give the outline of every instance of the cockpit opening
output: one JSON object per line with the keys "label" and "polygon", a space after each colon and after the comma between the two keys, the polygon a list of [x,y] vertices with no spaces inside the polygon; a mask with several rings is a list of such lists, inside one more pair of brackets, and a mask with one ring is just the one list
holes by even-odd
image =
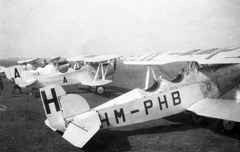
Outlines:
{"label": "cockpit opening", "polygon": [[181,73],[178,75],[173,79],[172,80],[168,80],[173,83],[178,83],[182,81],[184,77],[184,75],[185,74]]}
{"label": "cockpit opening", "polygon": [[158,80],[154,80],[154,83],[148,88],[143,91],[149,92],[153,92],[159,89],[160,88],[161,80],[160,79]]}

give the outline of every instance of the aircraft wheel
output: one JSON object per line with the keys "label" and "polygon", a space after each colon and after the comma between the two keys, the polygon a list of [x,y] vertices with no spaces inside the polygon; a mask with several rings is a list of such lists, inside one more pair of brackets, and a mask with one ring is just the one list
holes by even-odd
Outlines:
{"label": "aircraft wheel", "polygon": [[201,116],[196,115],[198,114],[193,113],[189,114],[191,115],[192,122],[195,124],[199,124],[203,122],[203,117]]}
{"label": "aircraft wheel", "polygon": [[96,91],[96,87],[89,87],[90,92],[95,92]]}
{"label": "aircraft wheel", "polygon": [[102,86],[98,86],[96,90],[96,93],[99,94],[103,94],[105,92],[105,88]]}
{"label": "aircraft wheel", "polygon": [[236,130],[237,126],[238,123],[233,121],[225,120],[223,120],[222,123],[223,128],[225,132],[230,133]]}

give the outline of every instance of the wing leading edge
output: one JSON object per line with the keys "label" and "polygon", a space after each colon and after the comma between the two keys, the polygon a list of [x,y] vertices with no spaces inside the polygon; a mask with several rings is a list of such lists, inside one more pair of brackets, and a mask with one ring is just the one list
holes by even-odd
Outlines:
{"label": "wing leading edge", "polygon": [[76,61],[74,62],[78,61],[93,62],[102,62],[117,58],[122,57],[121,55],[90,55],[86,56],[77,56],[66,59],[69,61]]}
{"label": "wing leading edge", "polygon": [[210,117],[220,119],[233,121],[240,122],[240,112],[239,114],[240,108],[240,102],[238,102],[235,100],[230,100],[212,99],[207,98],[202,100],[201,100],[192,105],[186,110],[191,111],[201,116]]}

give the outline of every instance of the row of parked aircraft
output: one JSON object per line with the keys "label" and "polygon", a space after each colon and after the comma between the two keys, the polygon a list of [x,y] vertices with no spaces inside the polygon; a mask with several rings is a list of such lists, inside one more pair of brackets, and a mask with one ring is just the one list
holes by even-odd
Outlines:
{"label": "row of parked aircraft", "polygon": [[58,84],[62,86],[76,84],[80,85],[89,86],[89,90],[96,93],[101,94],[105,93],[105,89],[103,86],[112,82],[112,80],[105,77],[113,75],[116,69],[117,63],[117,59],[122,56],[116,55],[91,55],[89,56],[78,56],[66,59],[63,59],[59,57],[55,57],[50,59],[43,59],[37,58],[25,60],[18,61],[19,65],[12,66],[4,69],[0,72],[5,72],[6,77],[10,80],[14,80],[17,85],[21,87],[26,87],[32,91],[35,91],[40,88],[46,86],[53,84]]}
{"label": "row of parked aircraft", "polygon": [[[216,48],[204,50],[194,50],[186,52],[160,52],[130,57],[124,61],[125,64],[138,65],[147,65],[146,84],[144,89],[137,88],[124,94],[101,105],[91,109],[85,99],[79,95],[75,94],[67,94],[61,85],[64,85],[65,78],[70,81],[70,77],[64,76],[56,76],[56,80],[52,79],[46,85],[40,86],[40,94],[47,119],[44,123],[54,131],[62,133],[62,137],[75,146],[82,148],[92,137],[99,129],[105,129],[124,126],[162,118],[186,111],[190,114],[195,122],[198,123],[202,121],[203,117],[221,119],[223,127],[226,131],[231,131],[235,129],[240,121],[240,103],[238,97],[233,97],[233,99],[225,99],[224,97],[228,95],[238,94],[235,89],[240,83],[239,79],[240,73],[240,46],[233,48]],[[99,86],[111,82],[105,79],[107,73],[106,71],[110,69],[110,65],[116,67],[116,59],[121,56],[112,56],[105,60],[91,60],[98,56],[84,57],[85,60],[81,69],[84,76],[81,81],[81,84],[92,86]],[[188,67],[184,69],[179,69],[180,73],[174,79],[170,80],[164,79],[162,75],[164,71],[163,65],[172,63],[177,64],[184,61]],[[33,81],[28,81],[22,78],[20,82],[24,85],[28,84],[31,85],[48,78],[43,78],[42,73],[33,77]],[[53,69],[59,68],[61,64],[51,65]],[[65,63],[72,63],[70,61],[79,61],[79,58],[74,58]],[[150,86],[150,78],[154,78],[154,83]],[[91,64],[98,62],[98,67]],[[60,72],[56,73],[52,71],[54,75],[59,75]],[[75,68],[69,71],[69,76]],[[24,75],[24,70],[18,76]],[[102,75],[98,75],[100,70],[102,71]],[[156,69],[160,71],[158,76]],[[15,79],[18,78],[15,71]],[[56,83],[61,80],[63,83]]]}

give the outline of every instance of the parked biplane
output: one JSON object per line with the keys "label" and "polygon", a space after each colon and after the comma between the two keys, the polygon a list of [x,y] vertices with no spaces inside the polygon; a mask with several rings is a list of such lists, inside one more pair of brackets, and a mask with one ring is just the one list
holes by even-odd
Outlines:
{"label": "parked biplane", "polygon": [[33,59],[29,59],[17,61],[18,64],[16,65],[11,66],[6,68],[7,67],[4,67],[0,68],[0,73],[4,73],[8,80],[10,80],[14,79],[15,71],[16,68],[19,74],[20,73],[23,71],[28,71],[37,69],[37,68],[42,66],[42,61],[39,61],[43,59],[38,58],[31,58]]}
{"label": "parked biplane", "polygon": [[[223,120],[223,127],[229,131],[233,129],[240,120],[240,102],[236,99],[231,100],[222,98],[229,93],[238,93],[234,88],[239,85],[240,67],[240,47],[236,48],[227,48],[221,49],[217,48],[205,50],[195,50],[187,52],[175,52],[155,53],[139,56],[132,57],[124,61],[125,64],[144,65],[148,65],[146,84],[146,89],[141,89],[137,88],[95,108],[91,109],[85,100],[81,96],[74,94],[66,94],[62,87],[58,85],[48,86],[40,89],[41,98],[47,119],[44,123],[53,130],[62,132],[62,137],[77,147],[83,147],[99,129],[103,129],[115,127],[119,127],[144,122],[169,116],[186,111],[190,112],[194,117],[196,122],[201,121],[200,116],[210,117]],[[177,63],[180,62],[186,62],[187,68],[183,70],[172,80],[167,80],[156,74],[154,67],[155,66],[162,71],[162,66],[169,63]],[[153,85],[149,86],[149,80],[151,72],[154,79]]]}
{"label": "parked biplane", "polygon": [[116,55],[92,55],[90,56],[78,56],[70,58],[60,61],[60,57],[56,57],[52,58],[42,67],[35,68],[34,70],[23,70],[19,71],[19,69],[15,68],[11,75],[14,79],[16,84],[21,87],[26,87],[35,90],[42,87],[53,84],[58,84],[63,86],[66,85],[72,85],[77,84],[87,86],[89,86],[90,91],[95,92],[102,95],[105,91],[104,85],[111,83],[114,80],[105,78],[110,75],[113,75],[116,69],[117,59],[122,56]]}

